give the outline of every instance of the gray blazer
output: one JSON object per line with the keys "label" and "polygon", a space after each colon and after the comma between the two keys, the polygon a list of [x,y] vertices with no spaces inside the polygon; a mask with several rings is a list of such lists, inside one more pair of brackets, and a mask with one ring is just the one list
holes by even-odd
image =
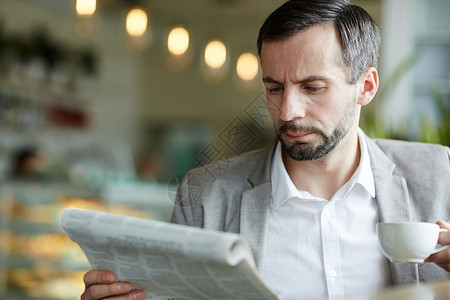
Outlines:
{"label": "gray blazer", "polygon": [[[239,233],[250,243],[259,272],[263,274],[271,193],[270,173],[272,158],[275,147],[275,142],[265,148],[245,154],[227,161],[198,168],[188,173],[180,186],[171,222],[215,230]],[[380,222],[421,221],[434,223],[438,220],[450,220],[450,149],[444,146],[391,140],[375,140],[365,137],[373,171]],[[391,264],[390,268],[394,285],[450,279],[450,274],[434,264]]]}

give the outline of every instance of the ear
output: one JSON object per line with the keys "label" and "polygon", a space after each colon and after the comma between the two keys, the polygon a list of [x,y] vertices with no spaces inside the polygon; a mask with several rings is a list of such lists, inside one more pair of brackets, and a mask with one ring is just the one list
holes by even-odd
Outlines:
{"label": "ear", "polygon": [[359,104],[362,106],[369,104],[374,97],[378,89],[379,81],[377,70],[373,67],[370,67],[365,73],[360,80],[362,87],[360,94],[359,92],[357,104]]}

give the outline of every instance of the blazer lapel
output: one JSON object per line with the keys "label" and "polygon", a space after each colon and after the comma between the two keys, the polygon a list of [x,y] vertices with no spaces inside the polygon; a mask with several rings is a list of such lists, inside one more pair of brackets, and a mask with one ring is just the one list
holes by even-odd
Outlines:
{"label": "blazer lapel", "polygon": [[242,194],[240,214],[240,227],[239,232],[249,243],[253,252],[256,266],[261,276],[264,271],[264,261],[268,228],[268,223],[270,207],[271,193],[271,182],[270,178],[272,158],[276,142],[269,145],[260,157],[248,179],[253,187]]}
{"label": "blazer lapel", "polygon": [[271,188],[270,183],[266,183],[245,192],[242,197],[240,219],[240,233],[249,243],[253,252],[256,266],[260,273],[263,274],[267,232],[268,232],[268,219]]}
{"label": "blazer lapel", "polygon": [[[376,193],[376,199],[380,217],[380,222],[411,222],[411,211],[410,202],[406,180],[403,176],[396,174],[395,165],[377,145],[371,139],[366,138],[369,153],[374,177]],[[418,281],[418,273],[417,264],[398,264],[390,263],[391,275],[395,285],[401,284],[414,283]]]}

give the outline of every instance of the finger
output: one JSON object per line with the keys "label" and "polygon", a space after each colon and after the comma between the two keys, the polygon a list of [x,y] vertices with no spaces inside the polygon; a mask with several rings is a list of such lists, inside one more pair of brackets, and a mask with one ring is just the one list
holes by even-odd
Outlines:
{"label": "finger", "polygon": [[127,282],[114,282],[116,283],[104,284],[94,284],[86,288],[81,298],[82,300],[101,299],[107,297],[121,295],[121,298],[116,299],[127,299],[124,294],[131,292],[131,284]]}
{"label": "finger", "polygon": [[86,288],[94,284],[106,284],[114,282],[114,275],[113,273],[109,271],[99,270],[92,270],[87,272],[84,276],[84,280],[85,286]]}
{"label": "finger", "polygon": [[439,265],[440,264],[444,264],[442,265],[449,264],[450,264],[450,249],[446,249],[446,250],[441,251],[430,256],[426,259],[426,262],[433,262]]}
{"label": "finger", "polygon": [[447,230],[447,232],[442,232],[439,234],[439,238],[438,243],[442,245],[450,245],[450,221],[437,221],[437,224],[442,228]]}
{"label": "finger", "polygon": [[144,291],[142,290],[135,290],[123,295],[110,297],[103,299],[106,300],[144,300],[146,299],[146,295]]}

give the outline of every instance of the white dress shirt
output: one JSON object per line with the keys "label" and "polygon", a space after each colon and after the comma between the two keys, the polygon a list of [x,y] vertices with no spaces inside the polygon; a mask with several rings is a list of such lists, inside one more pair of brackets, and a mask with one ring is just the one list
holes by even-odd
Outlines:
{"label": "white dress shirt", "polygon": [[345,299],[360,294],[368,295],[381,289],[391,282],[388,268],[388,262],[379,249],[375,226],[379,219],[375,196],[374,180],[366,145],[361,132],[359,132],[359,141],[361,152],[360,164],[350,180],[338,190],[331,200],[316,197],[305,191],[297,190],[286,170],[282,160],[280,142],[274,154],[271,173],[272,195],[264,273],[263,278],[267,285],[282,299]]}

